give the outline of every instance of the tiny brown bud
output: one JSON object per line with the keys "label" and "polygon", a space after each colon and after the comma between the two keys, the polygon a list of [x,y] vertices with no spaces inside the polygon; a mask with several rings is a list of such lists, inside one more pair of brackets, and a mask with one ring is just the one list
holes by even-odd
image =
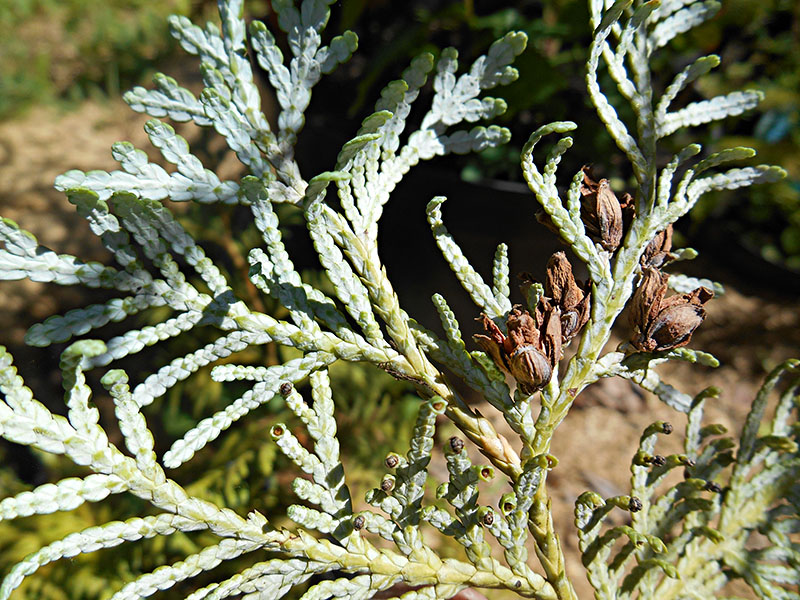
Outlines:
{"label": "tiny brown bud", "polygon": [[464,446],[464,441],[460,438],[456,436],[452,436],[449,440],[449,444],[451,449],[454,453],[459,453],[463,450]]}
{"label": "tiny brown bud", "polygon": [[357,515],[353,520],[353,526],[354,530],[358,531],[362,529],[365,525],[365,520],[364,516],[360,515]]}
{"label": "tiny brown bud", "polygon": [[285,382],[281,384],[279,389],[280,393],[283,397],[286,397],[292,393],[293,387],[292,383],[288,382]]}
{"label": "tiny brown bud", "polygon": [[389,454],[385,460],[385,464],[388,468],[392,469],[396,467],[399,463],[399,457],[394,454]]}
{"label": "tiny brown bud", "polygon": [[721,486],[715,482],[711,481],[708,481],[705,486],[705,490],[715,493],[720,493],[722,490]]}
{"label": "tiny brown bud", "polygon": [[668,422],[664,422],[662,426],[662,432],[667,435],[671,434],[673,432],[673,428],[672,424]]}
{"label": "tiny brown bud", "polygon": [[383,492],[387,493],[393,490],[395,485],[395,481],[393,477],[389,476],[385,476],[382,480],[380,484],[380,488]]}
{"label": "tiny brown bud", "polygon": [[685,458],[687,459],[683,460],[683,464],[687,467],[692,468],[696,466],[696,462],[695,460],[690,458]]}
{"label": "tiny brown bud", "polygon": [[508,515],[516,508],[517,504],[517,497],[512,493],[510,492],[503,495],[500,499],[498,505],[501,511],[504,515]]}
{"label": "tiny brown bud", "polygon": [[284,433],[284,431],[283,427],[279,425],[275,425],[274,427],[273,425],[271,432],[274,437],[282,437]]}
{"label": "tiny brown bud", "polygon": [[494,513],[490,511],[483,515],[482,521],[485,526],[491,526],[494,522]]}
{"label": "tiny brown bud", "polygon": [[664,466],[666,463],[666,459],[664,456],[660,455],[654,455],[650,461],[652,465],[659,467]]}
{"label": "tiny brown bud", "polygon": [[628,510],[631,512],[637,512],[643,509],[643,503],[639,498],[635,497],[631,497],[628,506]]}

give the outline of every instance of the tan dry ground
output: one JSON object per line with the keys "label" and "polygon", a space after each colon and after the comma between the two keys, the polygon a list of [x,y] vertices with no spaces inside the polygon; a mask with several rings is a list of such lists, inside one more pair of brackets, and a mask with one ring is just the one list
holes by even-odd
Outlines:
{"label": "tan dry ground", "polygon": [[[37,108],[21,119],[0,124],[0,215],[13,219],[38,236],[40,242],[60,252],[75,254],[85,259],[103,260],[106,256],[85,223],[52,185],[55,176],[71,168],[112,170],[117,167],[110,154],[110,144],[117,140],[129,140],[142,149],[150,150],[142,128],[145,118],[130,111],[120,102],[101,104],[87,102],[71,113],[62,113],[50,108]],[[576,496],[586,489],[594,489],[607,496],[628,491],[628,465],[642,429],[655,420],[669,420],[675,424],[676,432],[663,448],[664,453],[678,449],[682,418],[648,394],[643,395],[623,380],[602,381],[583,394],[555,439],[552,450],[561,462],[548,479],[554,503],[554,516],[568,554],[569,566],[581,598],[591,598],[591,591],[582,575],[572,525],[572,505]],[[708,317],[692,345],[714,353],[724,364],[716,370],[686,365],[671,365],[661,369],[664,379],[693,394],[708,385],[717,385],[724,391],[720,400],[708,402],[707,422],[720,422],[737,431],[764,371],[788,357],[800,355],[800,312],[795,298],[777,297],[766,299],[737,292],[736,285],[725,281],[729,293],[708,305]],[[27,282],[3,282],[0,286],[0,329],[3,343],[19,350],[26,327],[44,317],[85,303],[84,290],[65,288],[55,294],[53,286]],[[486,406],[480,410],[494,420],[499,430],[506,431],[502,419]],[[739,596],[747,596],[747,590],[737,589]]]}

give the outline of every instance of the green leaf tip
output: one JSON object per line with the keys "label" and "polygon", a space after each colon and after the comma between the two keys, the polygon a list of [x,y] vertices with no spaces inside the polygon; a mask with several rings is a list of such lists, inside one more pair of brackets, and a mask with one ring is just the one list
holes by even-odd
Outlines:
{"label": "green leaf tip", "polygon": [[725,536],[722,535],[718,530],[705,525],[698,527],[699,533],[706,537],[714,543],[719,544],[725,541]]}
{"label": "green leaf tip", "polygon": [[643,439],[652,435],[660,434],[669,435],[673,432],[673,426],[669,422],[665,421],[657,421],[648,426],[644,431],[642,435]]}
{"label": "green leaf tip", "polygon": [[623,12],[633,4],[633,0],[618,0],[606,11],[600,23],[595,30],[594,35],[597,36],[602,31],[610,27],[619,20]]}
{"label": "green leaf tip", "polygon": [[[103,212],[108,212],[109,208],[107,203],[100,199],[99,195],[95,192],[85,188],[78,187],[64,189],[69,202],[79,208],[99,209]],[[66,178],[72,174],[79,174],[82,178],[84,173],[74,170],[61,175],[56,178],[56,186],[58,189],[60,183],[64,184],[67,180]]]}
{"label": "green leaf tip", "polygon": [[309,180],[305,193],[305,199],[313,199],[320,195],[322,191],[326,189],[331,182],[336,182],[349,180],[352,176],[348,173],[343,171],[330,171],[326,172],[323,172]]}
{"label": "green leaf tip", "polygon": [[90,339],[86,339],[75,342],[66,348],[62,354],[62,359],[69,359],[79,357],[93,358],[101,355],[107,352],[107,346],[102,340]]}
{"label": "green leaf tip", "polygon": [[520,55],[526,48],[528,40],[528,37],[526,33],[522,31],[515,31],[507,33],[503,38],[493,43],[493,44],[489,51],[489,55],[492,56],[492,49],[495,44],[507,44],[511,49],[515,56]]}
{"label": "green leaf tip", "polygon": [[9,218],[1,217],[0,218],[0,222],[14,229],[20,229],[18,224],[13,220]]}
{"label": "green leaf tip", "polygon": [[768,435],[759,438],[757,445],[761,447],[766,447],[772,450],[783,452],[794,453],[798,451],[798,443],[786,436],[774,435]]}
{"label": "green leaf tip", "polygon": [[660,0],[651,0],[644,3],[637,8],[631,20],[631,27],[636,28],[640,27],[653,12],[661,6]]}
{"label": "green leaf tip", "polygon": [[380,110],[369,115],[362,120],[359,132],[361,134],[371,133],[376,131],[393,117],[393,113],[387,110]]}
{"label": "green leaf tip", "polygon": [[426,212],[429,214],[434,212],[438,210],[443,204],[448,199],[444,196],[435,196],[427,203],[426,208]]}
{"label": "green leaf tip", "polygon": [[540,127],[532,133],[522,150],[522,156],[525,157],[531,154],[534,147],[544,136],[554,133],[565,133],[577,129],[577,124],[571,121],[562,121],[560,122],[554,122]]}
{"label": "green leaf tip", "polygon": [[581,504],[595,508],[605,505],[605,501],[601,495],[596,492],[590,491],[586,491],[581,494],[576,500],[576,504]]}
{"label": "green leaf tip", "polygon": [[108,371],[101,377],[100,382],[104,387],[109,388],[114,386],[119,382],[127,379],[127,375],[125,371],[121,369],[112,369]]}
{"label": "green leaf tip", "polygon": [[789,173],[782,167],[773,165],[769,166],[767,170],[769,174],[765,180],[765,181],[770,182],[774,182],[787,177]]}

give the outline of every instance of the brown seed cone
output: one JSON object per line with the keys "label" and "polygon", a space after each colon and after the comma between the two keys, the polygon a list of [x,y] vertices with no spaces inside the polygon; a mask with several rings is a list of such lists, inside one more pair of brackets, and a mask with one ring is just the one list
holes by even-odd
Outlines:
{"label": "brown seed cone", "polygon": [[607,251],[612,252],[618,248],[623,236],[623,217],[620,202],[610,187],[608,180],[602,179],[596,183],[589,175],[589,166],[584,166],[583,171],[583,181],[580,188],[582,199],[581,215],[587,230]]}
{"label": "brown seed cone", "polygon": [[559,251],[553,254],[548,261],[546,273],[545,292],[547,296],[551,298],[555,304],[563,308],[571,309],[578,305],[584,298],[584,292],[576,283],[573,274],[572,267],[564,252]]}
{"label": "brown seed cone", "polygon": [[530,345],[518,347],[511,355],[509,362],[512,375],[517,382],[522,392],[528,395],[543,387],[551,380],[553,367],[549,363],[547,357],[539,350]]}
{"label": "brown seed cone", "polygon": [[635,330],[646,331],[647,325],[657,314],[660,303],[667,291],[667,277],[655,268],[648,268],[643,271],[643,276],[630,301],[630,321]]}
{"label": "brown seed cone", "polygon": [[523,393],[531,394],[545,386],[550,381],[554,369],[561,357],[561,324],[559,308],[542,299],[534,317],[519,305],[514,306],[507,319],[507,337],[485,314],[480,317],[487,335],[476,334],[473,338],[493,360],[497,366],[514,377]]}
{"label": "brown seed cone", "polygon": [[660,268],[669,260],[674,258],[670,253],[672,246],[672,241],[673,227],[671,223],[666,229],[658,233],[648,245],[643,252],[640,263],[644,267],[651,267]]}
{"label": "brown seed cone", "polygon": [[527,310],[522,310],[520,306],[514,306],[510,313],[507,320],[508,336],[511,341],[510,355],[516,349],[522,346],[529,345],[538,346],[540,334],[537,328],[540,323],[537,323]]}
{"label": "brown seed cone", "polygon": [[638,350],[647,352],[668,350],[685,346],[690,342],[692,334],[705,318],[705,312],[703,305],[713,297],[713,292],[705,287],[701,287],[688,294],[676,295],[666,298],[668,275],[662,273],[655,268],[649,267],[645,269],[643,277],[631,300],[631,322],[634,328],[634,336],[631,342]]}
{"label": "brown seed cone", "polygon": [[488,335],[476,334],[472,336],[474,340],[492,359],[499,368],[506,372],[510,372],[510,368],[508,364],[506,346],[510,347],[510,343],[502,332],[492,320],[483,313],[479,319]]}
{"label": "brown seed cone", "polygon": [[589,319],[589,294],[585,290],[588,286],[581,286],[577,284],[574,278],[571,265],[564,252],[555,252],[548,261],[545,288],[545,292],[560,309],[561,317],[562,343],[567,343],[576,335]]}

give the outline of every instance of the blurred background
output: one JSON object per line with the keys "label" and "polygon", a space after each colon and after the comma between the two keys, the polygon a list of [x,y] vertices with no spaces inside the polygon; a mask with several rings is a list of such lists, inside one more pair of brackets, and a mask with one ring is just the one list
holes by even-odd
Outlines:
{"label": "blurred background", "polygon": [[[312,106],[312,122],[333,135],[349,136],[353,124],[370,111],[381,87],[398,74],[416,53],[455,45],[464,59],[474,59],[495,39],[509,30],[524,30],[531,40],[528,51],[515,63],[522,73],[519,82],[502,91],[510,106],[503,120],[516,133],[510,145],[481,155],[437,164],[437,169],[450,168],[468,182],[490,178],[520,182],[517,153],[531,128],[547,121],[573,119],[590,110],[584,91],[584,61],[589,38],[586,3],[582,0],[532,0],[516,2],[469,0],[419,0],[407,2],[402,10],[387,0],[347,0],[334,4],[328,35],[352,28],[359,34],[360,51],[347,66],[323,81],[314,96],[326,98]],[[741,88],[759,88],[767,94],[759,109],[739,119],[698,133],[697,129],[669,140],[671,146],[682,147],[690,135],[709,150],[740,143],[756,147],[763,161],[782,164],[791,176],[779,185],[760,187],[738,197],[709,196],[694,214],[694,226],[707,219],[724,219],[748,247],[768,261],[800,272],[800,191],[799,174],[800,6],[792,0],[729,0],[714,20],[678,38],[658,54],[657,67],[666,77],[655,85],[666,86],[667,78],[699,54],[716,53],[722,58],[722,65],[681,98],[690,101]],[[215,3],[207,0],[120,0],[112,3],[89,0],[7,0],[0,5],[0,21],[10,33],[0,41],[0,119],[6,121],[25,115],[33,106],[47,105],[69,110],[86,100],[111,101],[135,84],[147,84],[153,72],[187,60],[167,32],[165,17],[176,12],[199,22],[215,16]],[[602,128],[585,118],[575,138],[584,155],[579,160],[616,154]],[[248,16],[270,19],[269,0],[247,2]],[[610,176],[625,177],[612,163],[605,166]],[[305,141],[319,150],[319,138],[306,135]],[[342,89],[346,81],[347,93],[329,93],[330,89]]]}
{"label": "blurred background", "polygon": [[[493,92],[508,101],[508,111],[499,121],[513,131],[510,144],[478,155],[442,157],[417,168],[401,183],[382,221],[381,251],[405,309],[429,327],[438,328],[429,295],[442,291],[461,320],[465,340],[476,331],[475,312],[436,249],[424,219],[424,206],[436,194],[448,195],[444,220],[475,266],[488,275],[497,243],[509,243],[512,273],[527,271],[542,279],[547,256],[561,245],[534,220],[535,202],[521,178],[518,153],[532,130],[545,123],[564,119],[578,122],[574,148],[565,155],[561,173],[573,173],[588,163],[620,193],[631,186],[629,167],[599,122],[584,90],[585,62],[591,32],[585,0],[409,0],[346,0],[334,4],[326,39],[352,28],[360,38],[354,58],[316,86],[297,156],[306,178],[330,168],[342,143],[351,138],[386,84],[399,76],[414,55],[452,45],[459,49],[462,68],[484,53],[493,40],[514,29],[528,33],[528,50],[516,60],[520,81]],[[677,245],[700,249],[700,259],[679,267],[686,273],[722,281],[729,293],[714,302],[693,346],[716,353],[723,366],[713,372],[678,366],[665,370],[690,394],[710,384],[722,386],[728,400],[712,416],[736,428],[762,375],[782,360],[800,353],[800,3],[794,0],[726,0],[717,18],[670,43],[657,54],[655,88],[664,89],[674,74],[700,55],[718,53],[722,65],[677,99],[678,106],[745,87],[763,90],[767,97],[757,110],[711,127],[682,131],[663,141],[663,163],[688,142],[702,143],[705,154],[738,144],[756,148],[759,162],[783,165],[790,175],[778,184],[705,196],[696,210],[677,225]],[[168,34],[166,15],[182,13],[196,22],[217,19],[215,2],[182,0],[5,0],[0,3],[0,23],[9,34],[0,38],[0,215],[14,219],[54,250],[108,263],[108,255],[52,183],[56,175],[72,168],[114,170],[110,144],[127,139],[159,161],[141,128],[147,118],[126,109],[119,96],[135,85],[149,86],[153,73],[164,72],[197,93],[201,87],[195,58],[187,56]],[[581,396],[554,450],[563,462],[550,478],[563,538],[574,561],[578,555],[569,528],[571,503],[587,487],[608,495],[624,490],[627,466],[640,430],[656,418],[681,419],[625,383],[610,379]],[[174,476],[193,493],[244,512],[252,508],[278,515],[294,500],[288,485],[295,474],[262,436],[271,422],[292,420],[280,401],[273,400],[234,427]],[[348,364],[332,369],[347,469],[358,502],[380,479],[382,457],[408,439],[419,403],[410,388],[372,369]],[[51,564],[22,587],[18,598],[105,598],[137,574],[180,559],[204,546],[204,537],[176,535]],[[26,282],[0,283],[0,332],[37,397],[56,412],[63,412],[57,357],[66,345],[32,349],[24,345],[24,330],[45,317],[112,297],[98,292]],[[260,243],[244,209],[172,205],[182,222],[227,273],[240,295],[262,310],[279,310],[247,283],[246,251]],[[111,520],[146,514],[146,504],[127,496],[67,513],[0,522],[0,575],[31,551],[70,532]],[[196,423],[239,397],[248,388],[215,383],[204,369],[147,409],[161,452]],[[0,441],[0,498],[84,471],[57,458]],[[242,173],[215,134],[182,124],[177,128],[207,167],[233,178]],[[123,362],[133,382],[198,346],[198,339],[177,338]],[[286,242],[308,281],[326,287],[297,214],[283,207]],[[229,361],[272,364],[291,357],[285,350],[269,346],[233,355]],[[247,1],[246,17],[264,20],[276,31],[269,0]],[[163,315],[151,314],[103,329],[104,337],[160,320]],[[100,392],[95,399],[113,432],[113,406]],[[200,583],[213,581],[242,566],[237,562],[200,577]],[[275,111],[266,77],[261,77],[265,113],[271,118]],[[161,597],[184,597],[189,587],[178,586]],[[593,465],[584,464],[587,450],[597,457]],[[499,481],[487,496],[505,491]],[[612,345],[626,337],[625,323]],[[455,433],[444,426],[442,440]]]}

